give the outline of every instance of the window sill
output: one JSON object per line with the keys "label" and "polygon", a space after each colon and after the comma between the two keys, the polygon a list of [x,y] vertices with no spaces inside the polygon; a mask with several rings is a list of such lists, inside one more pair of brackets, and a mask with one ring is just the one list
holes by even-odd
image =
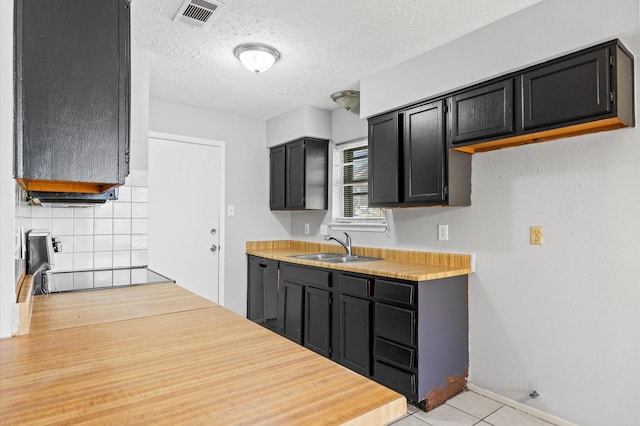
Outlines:
{"label": "window sill", "polygon": [[354,222],[350,223],[346,222],[338,222],[334,223],[328,223],[328,227],[332,230],[339,231],[348,231],[371,232],[385,232],[388,228],[388,224],[379,222],[374,223],[360,222]]}

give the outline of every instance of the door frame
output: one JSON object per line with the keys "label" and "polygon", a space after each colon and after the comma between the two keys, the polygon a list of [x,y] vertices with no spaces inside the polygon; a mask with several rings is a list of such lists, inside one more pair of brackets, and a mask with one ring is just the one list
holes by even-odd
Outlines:
{"label": "door frame", "polygon": [[219,168],[220,172],[219,205],[218,254],[219,263],[218,266],[218,304],[224,306],[225,282],[225,253],[226,247],[225,242],[226,232],[226,218],[225,214],[226,208],[226,195],[225,191],[226,185],[226,170],[225,172],[226,159],[225,142],[216,140],[193,137],[154,131],[150,131],[148,135],[148,139],[160,139],[174,142],[196,144],[220,148],[220,161]]}

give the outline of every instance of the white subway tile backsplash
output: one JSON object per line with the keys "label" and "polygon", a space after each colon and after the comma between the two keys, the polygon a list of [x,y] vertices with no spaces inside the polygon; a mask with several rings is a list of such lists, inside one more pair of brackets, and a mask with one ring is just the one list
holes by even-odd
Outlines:
{"label": "white subway tile backsplash", "polygon": [[131,249],[134,250],[138,250],[147,249],[148,247],[148,242],[147,235],[132,235],[131,240]]}
{"label": "white subway tile backsplash", "polygon": [[132,227],[131,232],[133,234],[147,234],[148,232],[148,219],[146,218],[142,219],[138,219],[134,218],[131,223],[132,223]]}
{"label": "white subway tile backsplash", "polygon": [[147,187],[135,187],[131,188],[132,192],[132,196],[131,200],[134,202],[147,202],[148,200],[148,191]]}
{"label": "white subway tile backsplash", "polygon": [[50,290],[55,292],[58,291],[68,291],[73,290],[73,274],[52,274],[49,276],[53,278],[53,283],[50,282]]}
{"label": "white subway tile backsplash", "polygon": [[100,252],[96,251],[94,254],[94,268],[113,268],[113,251],[108,251]]}
{"label": "white subway tile backsplash", "polygon": [[73,271],[73,253],[54,253],[54,260],[55,264],[52,270],[59,271]]}
{"label": "white subway tile backsplash", "polygon": [[55,235],[74,235],[73,219],[67,218],[52,218],[52,233]]}
{"label": "white subway tile backsplash", "polygon": [[[16,228],[23,226],[25,230],[34,229],[48,230],[62,242],[62,252],[54,254],[54,271],[59,272],[139,266],[148,265],[148,204],[147,171],[132,171],[125,181],[125,185],[119,188],[119,200],[89,207],[57,208],[27,205],[24,195],[16,184],[16,212],[24,212],[16,215]],[[94,286],[94,272],[89,272],[83,277],[75,282],[71,274],[57,274],[57,291],[64,291],[82,288],[90,288]],[[101,286],[109,280],[111,271],[96,271],[95,280],[96,286]],[[130,282],[129,271],[114,271],[114,280],[118,281],[117,275],[122,276],[121,285]],[[147,272],[139,271],[140,277]],[[17,210],[21,205],[23,210]]]}
{"label": "white subway tile backsplash", "polygon": [[93,288],[94,284],[93,276],[93,272],[89,271],[90,272],[85,272],[73,274],[74,276],[74,289],[88,289]]}
{"label": "white subway tile backsplash", "polygon": [[94,221],[94,235],[113,235],[113,223],[115,221],[111,218],[95,218]]}
{"label": "white subway tile backsplash", "polygon": [[94,216],[94,207],[92,206],[90,207],[74,207],[73,210],[73,217],[76,218],[93,218]]}
{"label": "white subway tile backsplash", "polygon": [[119,187],[118,200],[121,201],[131,201],[132,199],[132,194],[131,187],[126,185],[124,186]]}
{"label": "white subway tile backsplash", "polygon": [[96,206],[93,208],[94,212],[94,217],[97,218],[112,218],[113,216],[113,203],[111,202],[107,202],[104,204]]}
{"label": "white subway tile backsplash", "polygon": [[62,207],[53,207],[52,210],[52,217],[57,218],[73,218],[73,210],[72,208]]}
{"label": "white subway tile backsplash", "polygon": [[113,205],[113,214],[114,218],[131,218],[131,203],[127,202],[115,201]]}
{"label": "white subway tile backsplash", "polygon": [[113,266],[114,268],[121,267],[130,267],[131,265],[131,252],[129,251],[114,251],[113,254]]}
{"label": "white subway tile backsplash", "polygon": [[113,273],[113,286],[128,285],[130,282],[130,271],[126,270],[114,270]]}
{"label": "white subway tile backsplash", "polygon": [[73,252],[73,270],[85,270],[94,268],[94,264],[93,262],[94,256],[93,252]]}
{"label": "white subway tile backsplash", "polygon": [[93,226],[93,218],[79,218],[73,220],[73,231],[74,235],[93,235],[94,231]]}
{"label": "white subway tile backsplash", "polygon": [[113,235],[94,235],[94,245],[93,250],[97,252],[102,251],[113,251]]}
{"label": "white subway tile backsplash", "polygon": [[147,218],[148,216],[148,204],[146,203],[132,203],[132,217],[135,218]]}
{"label": "white subway tile backsplash", "polygon": [[131,235],[113,235],[113,251],[130,251],[132,247]]}
{"label": "white subway tile backsplash", "polygon": [[[73,253],[90,252],[94,252],[94,239],[93,235],[75,235],[73,238]],[[64,250],[64,245],[63,248]]]}
{"label": "white subway tile backsplash", "polygon": [[94,281],[94,287],[103,287],[112,286],[112,271],[108,270],[110,271],[94,271],[93,277]]}
{"label": "white subway tile backsplash", "polygon": [[131,279],[132,284],[137,284],[146,283],[147,281],[147,271],[144,269],[135,269],[131,271]]}
{"label": "white subway tile backsplash", "polygon": [[129,219],[113,219],[113,234],[117,235],[121,235],[125,234],[130,235],[131,233],[131,220]]}

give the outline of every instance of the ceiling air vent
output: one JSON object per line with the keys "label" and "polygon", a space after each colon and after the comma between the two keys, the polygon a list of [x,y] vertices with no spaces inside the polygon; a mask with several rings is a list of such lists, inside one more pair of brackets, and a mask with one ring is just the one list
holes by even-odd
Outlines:
{"label": "ceiling air vent", "polygon": [[184,23],[188,25],[204,29],[209,26],[214,19],[220,12],[225,3],[219,0],[186,0],[181,6],[173,20]]}

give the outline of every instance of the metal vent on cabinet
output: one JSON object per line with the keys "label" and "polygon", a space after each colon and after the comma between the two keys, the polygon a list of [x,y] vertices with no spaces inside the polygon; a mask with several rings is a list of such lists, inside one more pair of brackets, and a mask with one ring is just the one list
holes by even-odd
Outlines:
{"label": "metal vent on cabinet", "polygon": [[174,22],[181,22],[188,25],[203,29],[209,26],[211,23],[220,12],[225,3],[219,0],[186,0],[181,6],[174,18]]}

